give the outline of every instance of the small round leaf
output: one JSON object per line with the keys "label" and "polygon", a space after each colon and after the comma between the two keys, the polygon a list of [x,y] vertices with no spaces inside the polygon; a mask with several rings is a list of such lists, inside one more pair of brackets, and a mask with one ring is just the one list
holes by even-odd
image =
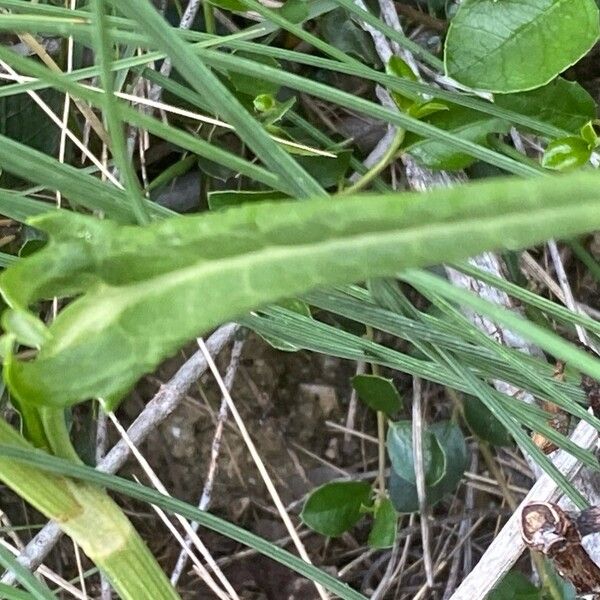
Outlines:
{"label": "small round leaf", "polygon": [[396,413],[402,408],[402,400],[392,380],[376,375],[360,374],[352,377],[352,385],[361,400],[373,410],[383,412],[389,415]]}
{"label": "small round leaf", "polygon": [[335,482],[326,484],[313,491],[308,498],[300,515],[303,522],[312,529],[323,535],[334,537],[340,535],[355,525],[362,516],[361,508],[370,503],[371,487],[369,483],[358,481],[350,481],[346,482]]}

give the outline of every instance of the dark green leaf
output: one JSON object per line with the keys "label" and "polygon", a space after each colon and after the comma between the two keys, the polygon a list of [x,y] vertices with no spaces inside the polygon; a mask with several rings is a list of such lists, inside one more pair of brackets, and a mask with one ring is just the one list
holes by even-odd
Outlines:
{"label": "dark green leaf", "polygon": [[297,156],[297,162],[319,182],[323,187],[328,188],[337,186],[348,170],[352,156],[352,151],[340,151],[336,158],[330,158],[319,156]]}
{"label": "dark green leaf", "polygon": [[361,400],[371,408],[376,411],[381,411],[389,415],[396,413],[402,408],[402,400],[392,380],[376,375],[360,374],[352,377],[352,385]]}
{"label": "dark green leaf", "polygon": [[[503,133],[508,131],[509,125],[506,121],[496,118],[491,118],[482,113],[454,105],[449,110],[437,111],[426,119],[429,123],[452,133],[461,138],[483,145],[487,145],[487,136],[491,133]],[[421,164],[431,169],[446,170],[458,170],[470,166],[475,160],[472,156],[449,147],[447,144],[432,140],[420,140],[415,142],[416,136],[410,135],[407,139],[407,151]]]}
{"label": "dark green leaf", "polygon": [[463,84],[473,88],[503,93],[529,90],[546,84],[561,72],[579,60],[597,41],[599,33],[598,8],[593,0],[528,0],[526,4],[519,0],[469,0],[461,3],[450,25],[445,44],[445,64],[447,74]]}
{"label": "dark green leaf", "polygon": [[322,17],[319,22],[320,29],[323,39],[338,49],[369,64],[375,64],[379,62],[377,55],[375,52],[371,38],[366,32],[352,21],[345,10],[340,8],[332,11]]}
{"label": "dark green leaf", "polygon": [[323,485],[312,492],[306,502],[301,515],[302,521],[314,530],[324,535],[332,537],[339,536],[357,523],[363,515],[361,508],[370,503],[371,487],[369,483],[357,481],[350,481],[346,482],[335,482]]}
{"label": "dark green leaf", "polygon": [[[387,440],[387,450],[394,470],[403,478],[414,484],[416,479],[414,461],[414,455],[412,439],[412,421],[397,421],[389,425]],[[425,431],[423,437],[423,457],[425,476],[427,486],[431,487],[440,482],[445,475],[447,460],[452,457],[446,457],[442,448],[433,432]]]}
{"label": "dark green leaf", "polygon": [[396,538],[397,528],[397,514],[390,499],[384,498],[376,504],[374,514],[374,520],[371,531],[369,535],[368,542],[369,546],[373,548],[387,548],[392,547]]}
{"label": "dark green leaf", "polygon": [[[466,468],[467,460],[467,448],[460,428],[452,422],[440,422],[431,425],[429,429],[434,434],[446,457],[446,470],[443,478],[435,485],[427,488],[426,493],[428,506],[433,506],[443,498],[445,494],[453,492],[460,481]],[[416,485],[412,481],[404,478],[396,472],[393,464],[389,481],[389,488],[390,498],[396,510],[401,513],[409,513],[417,511],[419,507]]]}
{"label": "dark green leaf", "polygon": [[469,426],[478,437],[487,442],[495,446],[508,446],[512,444],[513,440],[507,430],[494,416],[479,399],[473,396],[466,396],[464,399],[464,416]]}
{"label": "dark green leaf", "polygon": [[559,128],[576,134],[583,125],[596,117],[596,103],[590,95],[579,83],[568,81],[559,77],[549,84],[532,91],[496,96],[495,102],[498,106],[533,117]]}
{"label": "dark green leaf", "polygon": [[307,0],[287,0],[278,11],[284,18],[293,23],[300,23],[307,19],[309,15],[308,3]]}
{"label": "dark green leaf", "polygon": [[[235,90],[243,94],[253,97],[265,94],[275,96],[279,90],[279,86],[274,83],[241,73],[230,74],[230,80]],[[259,64],[263,64],[275,68],[281,68],[280,64],[274,59],[270,57],[258,55],[252,55],[242,52],[236,52],[235,55],[243,58],[247,58]]]}
{"label": "dark green leaf", "polygon": [[522,573],[513,570],[507,573],[494,589],[488,594],[488,600],[540,600],[540,590],[527,579]]}

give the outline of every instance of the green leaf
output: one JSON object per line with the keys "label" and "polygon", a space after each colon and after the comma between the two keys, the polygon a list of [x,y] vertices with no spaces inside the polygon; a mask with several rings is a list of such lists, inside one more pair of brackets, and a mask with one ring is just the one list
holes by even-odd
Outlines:
{"label": "green leaf", "polygon": [[488,596],[488,600],[540,600],[540,590],[534,585],[520,572],[512,570],[508,572]]}
{"label": "green leaf", "polygon": [[303,522],[312,529],[326,536],[335,537],[340,535],[355,525],[363,515],[361,508],[370,503],[371,487],[370,483],[359,481],[350,481],[346,482],[335,482],[326,484],[313,491],[308,498],[300,515]]}
{"label": "green leaf", "polygon": [[554,170],[561,171],[572,170],[587,163],[591,155],[592,150],[587,142],[580,137],[571,136],[552,141],[547,147],[542,158],[542,166]]}
{"label": "green leaf", "polygon": [[464,399],[464,416],[469,426],[478,437],[494,446],[509,446],[514,443],[512,438],[506,429],[486,407],[479,399],[473,396],[466,396]]}
{"label": "green leaf", "polygon": [[402,400],[392,380],[381,376],[365,374],[360,374],[352,377],[352,386],[356,391],[360,399],[372,409],[376,411],[381,411],[389,415],[396,413],[402,408]]}
{"label": "green leaf", "polygon": [[319,25],[322,38],[336,48],[351,56],[355,57],[368,64],[377,64],[379,61],[370,36],[350,19],[346,11],[341,8],[330,12],[319,20]]}
{"label": "green leaf", "polygon": [[306,20],[309,16],[308,4],[307,0],[286,0],[282,7],[278,11],[284,18],[293,23],[300,23]]}
{"label": "green leaf", "polygon": [[397,520],[398,516],[389,497],[376,502],[374,513],[374,520],[368,540],[369,547],[381,549],[392,547],[395,541],[397,532]]}
{"label": "green leaf", "polygon": [[597,147],[600,142],[600,138],[599,138],[592,121],[589,121],[583,125],[580,130],[580,135],[588,144],[591,149]]}
{"label": "green leaf", "polygon": [[225,190],[221,191],[214,191],[207,194],[208,205],[211,210],[217,210],[239,206],[246,203],[261,202],[269,200],[276,200],[284,198],[281,192],[271,191],[255,191],[233,190]]}
{"label": "green leaf", "polygon": [[[228,76],[233,86],[238,92],[253,97],[264,95],[269,95],[273,96],[277,95],[279,88],[277,84],[264,80],[259,79],[253,76],[240,73],[233,73]],[[249,59],[258,64],[263,64],[278,69],[282,66],[274,59],[266,56],[254,55],[242,52],[236,52],[235,55],[244,58]]]}
{"label": "green leaf", "polygon": [[[479,112],[455,105],[446,110],[437,111],[429,116],[426,121],[463,139],[483,145],[487,145],[487,136],[492,133],[504,133],[508,131],[509,123],[501,119],[489,117]],[[473,157],[436,140],[426,139],[414,142],[415,136],[408,136],[407,141],[407,150],[415,160],[427,168],[441,170],[458,170],[468,167],[476,161]]]}
{"label": "green leaf", "polygon": [[329,188],[337,186],[348,170],[352,156],[352,151],[342,151],[337,154],[336,158],[330,158],[319,156],[297,156],[297,162],[321,184],[325,188]]}
{"label": "green leaf", "polygon": [[[453,492],[460,481],[466,468],[468,456],[466,444],[461,429],[453,422],[439,422],[431,425],[429,431],[434,435],[446,458],[446,468],[444,476],[436,485],[427,487],[426,494],[428,506],[433,506],[443,498],[445,494]],[[401,476],[392,465],[389,482],[389,490],[390,498],[396,510],[401,513],[409,513],[417,511],[419,507],[417,492],[414,482]]]}
{"label": "green leaf", "polygon": [[[414,484],[416,479],[414,460],[414,454],[412,438],[412,421],[397,421],[389,425],[387,437],[387,449],[393,469],[402,478]],[[452,458],[446,456],[439,442],[433,433],[426,430],[423,434],[423,457],[426,485],[432,487],[439,483],[445,474],[448,460]]]}
{"label": "green leaf", "polygon": [[445,44],[445,63],[446,73],[464,85],[478,89],[504,93],[529,90],[544,85],[587,53],[598,39],[599,33],[598,9],[594,0],[528,0],[525,4],[520,0],[469,0],[461,3],[450,25]]}
{"label": "green leaf", "polygon": [[5,374],[14,393],[29,401],[65,406],[96,396],[117,401],[143,373],[151,371],[190,339],[225,321],[269,303],[318,287],[396,274],[404,268],[451,261],[492,248],[517,248],[556,236],[565,237],[600,228],[598,175],[586,173],[568,176],[486,182],[427,192],[289,202],[252,204],[221,212],[174,218],[141,227],[124,226],[71,213],[46,213],[31,222],[51,236],[46,248],[8,268],[0,276],[1,293],[13,308],[24,308],[43,298],[78,296],[59,315],[49,328],[52,338],[42,346],[36,358],[25,362],[14,358],[5,363]]}
{"label": "green leaf", "polygon": [[[26,94],[18,94],[0,99],[0,132],[8,137],[49,155],[53,155],[57,153],[60,134],[59,130],[30,96]],[[40,98],[56,113],[60,112],[62,105],[61,94],[53,89],[39,91]],[[2,174],[1,180],[6,186],[6,175]]]}
{"label": "green leaf", "polygon": [[209,0],[211,4],[218,7],[229,11],[238,12],[245,12],[246,8],[244,4],[238,0]]}
{"label": "green leaf", "polygon": [[2,325],[5,330],[10,332],[15,336],[15,340],[19,343],[32,348],[40,348],[44,342],[48,340],[50,336],[48,329],[43,322],[32,313],[19,309],[5,310],[2,316]]}
{"label": "green leaf", "polygon": [[450,110],[449,106],[441,102],[432,100],[433,101],[429,101],[421,103],[416,103],[409,107],[408,112],[410,115],[418,119],[422,119],[426,117],[441,111],[445,111]]}
{"label": "green leaf", "polygon": [[496,105],[521,114],[531,116],[559,128],[577,134],[583,125],[596,117],[596,103],[590,95],[579,83],[568,81],[559,76],[550,83],[537,89],[526,92],[496,96],[495,101]]}

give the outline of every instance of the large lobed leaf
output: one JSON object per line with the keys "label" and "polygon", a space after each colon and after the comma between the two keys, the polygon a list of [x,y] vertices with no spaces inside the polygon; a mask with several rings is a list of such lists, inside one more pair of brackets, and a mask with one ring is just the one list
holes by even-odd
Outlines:
{"label": "large lobed leaf", "polygon": [[[453,260],[489,249],[522,247],[555,236],[569,236],[600,228],[600,197],[597,174],[581,174],[528,180],[505,179],[418,194],[397,194],[305,201],[254,204],[214,214],[173,218],[142,227],[121,225],[71,213],[47,213],[30,221],[51,237],[45,249],[7,269],[0,278],[0,287],[8,304],[19,311],[43,298],[77,296],[52,323],[35,359],[26,361],[13,356],[5,360],[4,375],[14,394],[22,400],[63,407],[95,396],[117,401],[144,373],[150,371],[187,341],[218,324],[260,306],[316,287],[393,274],[402,269]],[[7,325],[20,320],[4,318]]]}

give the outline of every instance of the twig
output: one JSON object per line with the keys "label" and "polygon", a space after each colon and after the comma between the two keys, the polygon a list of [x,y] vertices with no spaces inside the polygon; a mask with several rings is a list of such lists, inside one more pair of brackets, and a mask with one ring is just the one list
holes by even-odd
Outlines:
{"label": "twig", "polygon": [[[221,442],[224,426],[227,420],[228,414],[227,400],[222,398],[217,420],[217,424],[211,446],[211,455],[210,462],[205,483],[198,506],[199,510],[207,510],[211,501],[214,479],[217,468],[217,463],[220,452]],[[228,390],[231,391],[237,370],[240,362],[244,341],[243,339],[235,340],[231,353],[230,361],[226,371],[224,381]],[[189,555],[184,547],[180,553],[170,579],[171,583],[176,586],[188,562]],[[198,531],[199,525],[197,522],[192,522],[191,526],[194,532]],[[185,541],[185,547],[191,546],[191,540],[188,535]]]}
{"label": "twig", "polygon": [[[520,531],[521,513],[522,508],[532,502],[543,502],[554,501],[561,493],[553,479],[544,473],[536,482],[526,497],[516,510],[498,535],[489,546],[481,560],[467,576],[452,596],[450,600],[483,600],[520,556],[525,547]],[[582,467],[578,460],[567,452],[561,450],[557,452],[553,459],[555,466],[569,481],[573,481],[580,472]],[[582,448],[588,450],[596,445],[598,438],[598,432],[590,425],[581,421],[571,437],[572,441]]]}
{"label": "twig", "polygon": [[[163,385],[159,391],[147,405],[126,432],[134,444],[140,445],[152,431],[170,415],[185,397],[190,387],[207,370],[208,365],[200,351],[187,360],[167,384]],[[36,570],[61,537],[61,531],[59,525],[51,521],[39,531],[37,535],[28,543],[25,549],[17,558],[18,562],[31,570]],[[120,440],[97,466],[98,470],[109,473],[114,473],[122,467],[130,455],[130,450],[125,441]],[[217,355],[233,337],[239,326],[235,324],[226,324],[213,333],[207,341],[207,346],[212,354]],[[13,573],[5,573],[1,581],[6,584],[12,585],[15,581]]]}
{"label": "twig", "polygon": [[433,562],[431,552],[430,530],[428,522],[428,509],[426,491],[423,439],[422,385],[421,378],[413,377],[412,427],[412,438],[415,476],[419,508],[423,553],[423,558],[427,584],[430,588],[434,586]]}
{"label": "twig", "polygon": [[[355,389],[353,388],[351,393],[345,425],[346,429],[353,430],[355,425],[356,412],[358,403],[358,395]],[[345,433],[343,439],[343,444],[342,449],[344,453],[349,452],[351,439],[351,433]],[[366,372],[366,362],[362,361],[358,361],[356,367],[356,375],[363,374]]]}
{"label": "twig", "polygon": [[[448,600],[456,587],[456,583],[459,575],[461,553],[457,552],[454,556],[451,563],[444,593],[443,600]],[[473,488],[469,486],[466,490],[465,495],[465,510],[468,515],[473,511],[474,505],[474,492]],[[472,554],[470,544],[466,544],[463,553],[463,571],[468,573],[471,569]],[[458,539],[464,539],[472,526],[472,518],[466,518],[459,524],[458,535]],[[472,453],[470,467],[470,472],[476,472],[478,467],[478,454],[476,448]]]}
{"label": "twig", "polygon": [[[573,312],[577,314],[581,312],[577,307],[573,294],[556,242],[552,238],[547,244],[559,284],[563,293],[566,306]],[[588,335],[584,328],[580,325],[576,323],[575,328],[580,342],[589,348],[595,349],[590,342]]]}
{"label": "twig", "polygon": [[[230,412],[235,421],[237,426],[244,441],[283,522],[301,558],[306,562],[312,564],[304,546],[301,541],[266,468],[233,401],[203,339],[198,337],[198,344],[220,389],[223,396],[226,400]],[[328,600],[328,595],[324,588],[319,584],[314,583],[317,591],[322,600]]]}
{"label": "twig", "polygon": [[[191,528],[189,523],[183,516],[176,514],[176,519],[192,539],[195,546],[202,555],[228,593],[222,591],[212,577],[195,556],[193,558],[194,563],[200,571],[203,580],[215,593],[222,600],[240,600],[235,591],[217,564],[207,548]],[[170,496],[168,491],[151,467],[148,462],[128,436],[125,430],[112,411],[107,411],[108,416],[123,440],[129,448],[132,454],[140,465],[152,484],[158,491],[166,496]],[[171,532],[180,543],[184,541],[161,509],[155,506],[154,508],[164,522],[168,523],[168,527]],[[192,555],[191,551],[184,542],[183,546],[187,548],[188,552]]]}
{"label": "twig", "polygon": [[[201,5],[201,0],[189,0],[185,10],[181,18],[179,25],[179,29],[189,29],[192,25]],[[169,77],[172,69],[172,60],[168,57],[163,60],[160,70],[160,74],[165,77]],[[149,98],[156,101],[159,100],[162,94],[162,86],[159,84],[154,84],[151,89],[149,94]]]}
{"label": "twig", "polygon": [[559,574],[573,584],[578,594],[595,594],[600,592],[600,568],[589,556],[582,544],[582,535],[577,520],[563,511],[558,505],[546,502],[535,502],[523,507],[521,515],[521,532],[525,544],[534,550],[540,552],[552,560]]}

